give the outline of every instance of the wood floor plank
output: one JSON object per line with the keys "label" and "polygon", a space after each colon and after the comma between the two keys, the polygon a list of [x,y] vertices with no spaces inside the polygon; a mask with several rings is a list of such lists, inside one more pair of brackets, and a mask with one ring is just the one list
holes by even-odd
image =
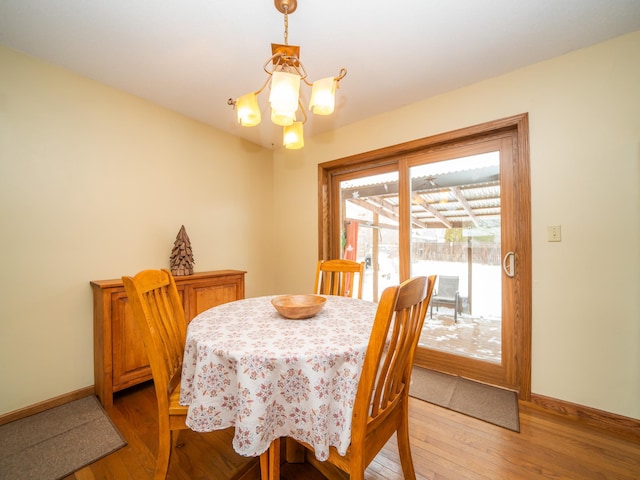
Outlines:
{"label": "wood floor plank", "polygon": [[[410,397],[410,429],[413,460],[418,480],[522,480],[553,479],[582,480],[636,480],[640,478],[640,443],[583,424],[525,403],[520,404],[520,434]],[[108,413],[128,442],[127,446],[66,478],[66,480],[143,480],[152,478],[157,447],[157,425],[155,395],[150,383],[116,395],[113,408]],[[204,434],[189,431],[183,432],[185,445],[174,452],[167,480],[259,480],[258,460],[239,456],[231,447],[233,431],[229,430]],[[365,476],[366,480],[403,480],[395,438],[392,438],[370,465]],[[282,480],[319,480],[327,478],[309,464],[284,464],[281,476]]]}

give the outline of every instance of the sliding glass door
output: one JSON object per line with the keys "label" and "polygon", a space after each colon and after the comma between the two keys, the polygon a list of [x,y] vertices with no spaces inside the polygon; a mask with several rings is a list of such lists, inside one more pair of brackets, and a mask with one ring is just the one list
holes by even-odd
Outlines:
{"label": "sliding glass door", "polygon": [[426,138],[424,147],[405,152],[392,151],[386,156],[374,155],[370,162],[333,162],[320,171],[328,195],[321,198],[325,221],[322,227],[321,251],[330,252],[325,258],[348,258],[366,263],[363,298],[377,302],[383,289],[415,275],[439,275],[416,355],[416,364],[523,391],[526,397],[530,385],[528,366],[519,355],[530,356],[530,264],[526,254],[529,248],[528,167],[519,144],[519,128],[488,130],[484,135],[456,137],[448,142],[430,142]]}

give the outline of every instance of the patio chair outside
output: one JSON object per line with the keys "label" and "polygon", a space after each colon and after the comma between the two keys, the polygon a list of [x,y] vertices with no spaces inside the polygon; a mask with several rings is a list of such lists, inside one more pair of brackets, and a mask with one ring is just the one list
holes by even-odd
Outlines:
{"label": "patio chair outside", "polygon": [[440,306],[454,309],[454,322],[457,322],[457,315],[462,312],[459,294],[459,276],[438,276],[438,287],[431,300],[430,309],[430,318],[433,318],[433,309],[435,306],[437,310]]}

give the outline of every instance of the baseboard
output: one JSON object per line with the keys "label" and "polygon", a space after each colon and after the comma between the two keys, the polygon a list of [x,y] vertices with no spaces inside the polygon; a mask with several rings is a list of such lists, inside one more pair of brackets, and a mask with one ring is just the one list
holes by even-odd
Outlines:
{"label": "baseboard", "polygon": [[640,441],[640,420],[568,402],[532,393],[530,403],[540,408],[572,419],[580,422],[630,439],[636,441]]}
{"label": "baseboard", "polygon": [[87,387],[52,398],[5,414],[0,415],[0,426],[41,412],[93,394],[95,393],[95,389],[93,385]]}

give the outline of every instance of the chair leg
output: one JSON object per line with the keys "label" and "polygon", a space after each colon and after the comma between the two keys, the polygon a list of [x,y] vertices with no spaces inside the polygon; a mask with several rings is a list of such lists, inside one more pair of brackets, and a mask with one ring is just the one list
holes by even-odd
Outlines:
{"label": "chair leg", "polygon": [[354,469],[356,470],[352,470],[349,476],[349,480],[364,480],[364,471],[362,470]]}
{"label": "chair leg", "polygon": [[408,424],[408,408],[405,408],[402,415],[402,419],[397,432],[397,440],[400,460],[403,473],[405,480],[415,480],[416,478],[410,447]]}
{"label": "chair leg", "polygon": [[349,467],[349,480],[365,480],[364,474],[367,467],[364,462],[364,452],[360,452],[359,458],[356,458],[352,455]]}
{"label": "chair leg", "polygon": [[171,458],[171,451],[174,441],[178,437],[172,434],[178,432],[172,432],[169,427],[169,419],[167,418],[164,422],[160,419],[158,442],[158,456],[156,460],[156,470],[154,476],[153,475],[154,480],[165,480],[167,477],[167,473],[169,469],[169,462]]}
{"label": "chair leg", "polygon": [[160,432],[158,450],[154,480],[165,480],[167,475],[170,460],[172,444],[171,432],[168,429]]}

